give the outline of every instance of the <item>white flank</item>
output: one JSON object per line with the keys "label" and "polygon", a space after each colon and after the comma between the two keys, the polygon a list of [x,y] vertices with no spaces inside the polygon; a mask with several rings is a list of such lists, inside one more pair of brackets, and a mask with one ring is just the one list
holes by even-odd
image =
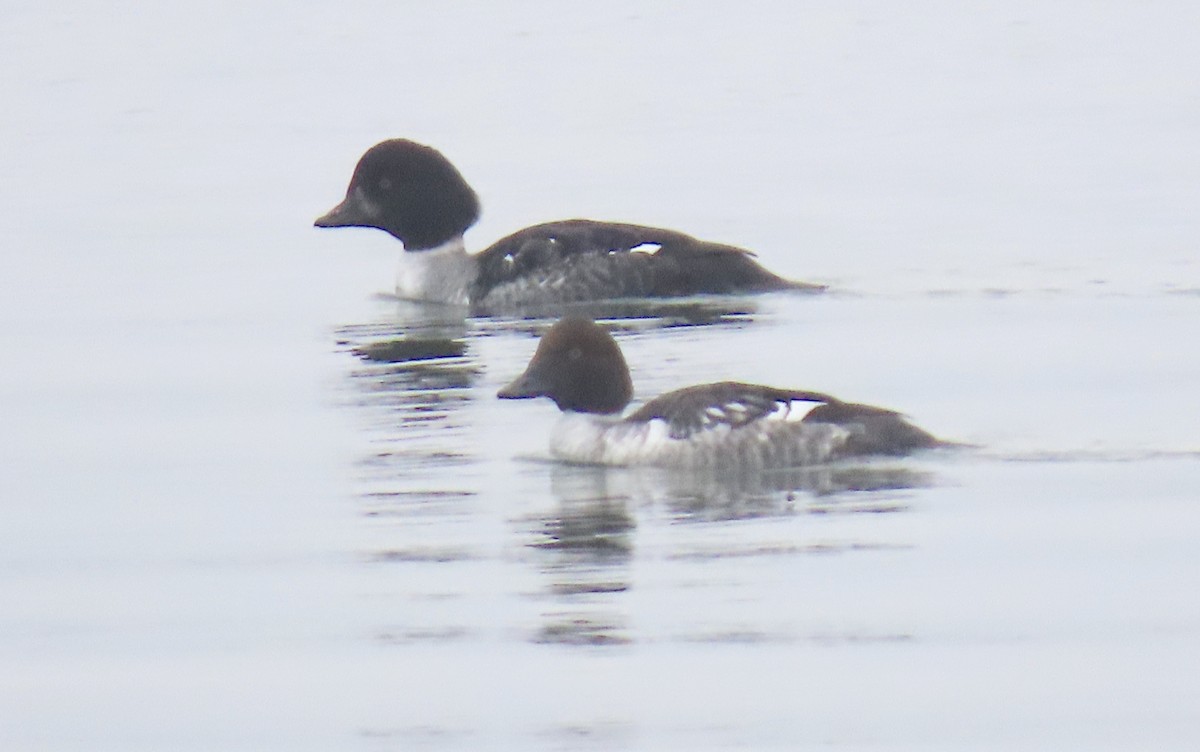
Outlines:
{"label": "white flank", "polygon": [[570,462],[621,466],[638,465],[687,468],[704,466],[733,468],[796,467],[815,465],[830,461],[849,435],[846,429],[832,424],[806,423],[787,419],[781,410],[771,416],[736,429],[722,423],[682,439],[671,438],[666,422],[659,420],[633,424],[616,418],[568,412],[561,416],[551,435],[551,451],[554,456]]}

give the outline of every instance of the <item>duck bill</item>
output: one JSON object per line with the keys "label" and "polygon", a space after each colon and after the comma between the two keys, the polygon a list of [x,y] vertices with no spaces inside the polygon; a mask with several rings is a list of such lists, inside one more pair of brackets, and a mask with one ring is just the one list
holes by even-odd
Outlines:
{"label": "duck bill", "polygon": [[528,370],[499,391],[497,397],[503,399],[525,399],[546,396],[547,392],[546,386],[538,374],[530,370]]}
{"label": "duck bill", "polygon": [[354,227],[373,226],[372,219],[375,213],[371,211],[371,207],[354,191],[348,193],[344,200],[325,214],[315,220],[314,226],[323,228],[334,227]]}

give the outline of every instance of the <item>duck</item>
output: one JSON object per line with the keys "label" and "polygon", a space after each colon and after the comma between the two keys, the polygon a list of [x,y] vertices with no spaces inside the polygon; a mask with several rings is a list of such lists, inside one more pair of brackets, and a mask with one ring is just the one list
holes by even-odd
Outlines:
{"label": "duck", "polygon": [[634,224],[580,219],[547,222],[516,231],[476,254],[467,253],[463,235],[480,218],[480,200],[455,166],[437,149],[398,137],[371,146],[358,161],[344,199],[313,223],[320,228],[365,227],[383,230],[404,244],[395,292],[402,299],[467,306],[480,313],[501,312],[528,307],[631,298],[665,298],[696,295],[756,293],[787,290],[821,292],[825,285],[786,280],[759,265],[751,251],[735,246],[701,240],[679,231]]}
{"label": "duck", "polygon": [[499,399],[550,398],[562,413],[549,438],[552,457],[570,463],[621,466],[655,466],[673,468],[737,468],[743,470],[803,467],[871,455],[896,457],[922,450],[951,445],[912,423],[901,413],[877,406],[843,401],[825,393],[726,381],[689,386],[655,397],[627,416],[621,416],[633,398],[632,378],[620,347],[610,333],[587,317],[569,315],[559,320],[543,335],[525,371],[497,392]]}

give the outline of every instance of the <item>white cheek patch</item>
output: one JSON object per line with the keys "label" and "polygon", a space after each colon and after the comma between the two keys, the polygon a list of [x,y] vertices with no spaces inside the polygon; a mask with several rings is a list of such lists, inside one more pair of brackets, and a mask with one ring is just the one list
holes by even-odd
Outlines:
{"label": "white cheek patch", "polygon": [[354,188],[355,194],[355,200],[358,207],[366,217],[372,220],[377,220],[383,213],[381,207],[367,196],[361,186]]}

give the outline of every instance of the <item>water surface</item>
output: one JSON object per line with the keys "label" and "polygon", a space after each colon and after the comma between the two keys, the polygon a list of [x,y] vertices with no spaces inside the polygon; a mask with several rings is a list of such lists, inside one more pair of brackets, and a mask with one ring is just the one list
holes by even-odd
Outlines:
{"label": "water surface", "polygon": [[[7,749],[544,749],[919,748],[1192,749],[1199,740],[1200,516],[1200,253],[1196,12],[1190,4],[1005,6],[753,3],[734,13],[660,4],[293,4],[257,2],[232,7],[9,3],[0,30],[6,111],[0,130],[6,273],[0,307],[3,511],[0,544],[0,745]],[[550,319],[476,319],[387,297],[397,244],[381,232],[313,230],[311,221],[339,199],[360,151],[386,136],[409,136],[444,149],[482,196],[486,215],[467,240],[474,248],[530,222],[576,216],[662,224],[755,249],[770,269],[833,287],[831,293],[598,309],[625,349],[640,399],[699,380],[732,378],[813,389],[903,409],[924,427],[979,449],[747,477],[568,467],[547,461],[551,403],[495,401],[494,391],[522,369]]]}

